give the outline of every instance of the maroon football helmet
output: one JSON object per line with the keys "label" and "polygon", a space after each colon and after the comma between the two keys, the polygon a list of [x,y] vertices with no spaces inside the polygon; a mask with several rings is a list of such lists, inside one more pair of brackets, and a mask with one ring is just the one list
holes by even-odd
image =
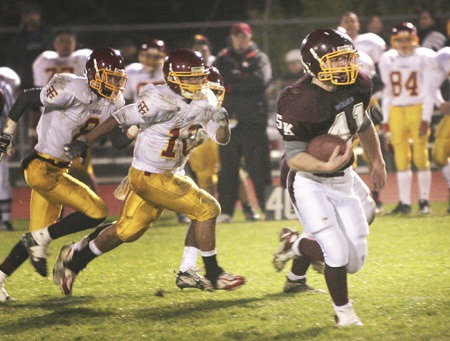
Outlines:
{"label": "maroon football helmet", "polygon": [[210,71],[200,53],[191,49],[183,48],[171,52],[166,58],[163,67],[164,76],[167,83],[173,91],[181,95],[186,98],[196,100],[205,98],[206,96],[209,83],[207,77]]}
{"label": "maroon football helmet", "polygon": [[161,68],[164,62],[164,59],[167,55],[167,47],[164,41],[159,39],[154,39],[141,45],[138,55],[139,62],[149,71]]}
{"label": "maroon football helmet", "polygon": [[408,55],[412,53],[415,48],[419,46],[419,39],[417,33],[416,27],[411,23],[408,22],[404,22],[400,24],[395,26],[391,30],[391,46],[398,51],[400,55]]}
{"label": "maroon football helmet", "polygon": [[220,73],[218,69],[215,67],[210,67],[210,72],[207,79],[208,79],[209,83],[209,88],[213,91],[217,98],[219,107],[221,106],[225,95],[225,90],[223,78]]}
{"label": "maroon football helmet", "polygon": [[[328,81],[336,85],[344,85],[353,84],[356,80],[358,74],[359,66],[356,62],[357,54],[353,43],[350,37],[344,33],[334,29],[319,29],[314,31],[304,38],[301,45],[301,53],[305,70],[310,74],[322,81]],[[345,65],[341,64],[334,64],[338,60],[346,60]]]}
{"label": "maroon football helmet", "polygon": [[124,90],[127,79],[125,71],[124,60],[119,51],[111,48],[100,48],[92,52],[85,65],[86,75],[89,81],[89,85],[93,91],[99,95],[108,99],[116,100]]}

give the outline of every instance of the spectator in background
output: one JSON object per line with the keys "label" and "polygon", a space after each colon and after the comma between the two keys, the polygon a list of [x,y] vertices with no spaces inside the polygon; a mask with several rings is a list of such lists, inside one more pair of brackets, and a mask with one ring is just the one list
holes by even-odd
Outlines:
{"label": "spectator in background", "polygon": [[129,38],[123,38],[119,40],[118,40],[116,44],[115,45],[118,50],[120,50],[125,62],[126,66],[131,64],[134,63],[138,62],[138,52],[139,52],[138,48],[133,40]]}
{"label": "spectator in background", "polygon": [[230,114],[231,139],[228,145],[219,147],[220,167],[218,182],[218,195],[222,210],[222,214],[218,217],[217,222],[232,222],[238,196],[239,180],[239,172],[242,156],[245,161],[245,167],[253,183],[259,207],[264,213],[267,187],[271,185],[271,170],[269,150],[269,140],[267,132],[268,116],[268,102],[266,91],[272,79],[272,68],[268,56],[260,50],[252,40],[252,29],[247,23],[239,22],[233,24],[230,33],[231,45],[220,53],[214,64],[223,76],[226,94],[223,104]]}
{"label": "spectator in background", "polygon": [[281,79],[281,88],[293,84],[299,80],[305,73],[302,62],[301,54],[300,49],[292,49],[286,53],[285,58],[286,66],[286,71],[283,75]]}
{"label": "spectator in background", "polygon": [[199,34],[195,34],[191,41],[190,48],[201,53],[208,66],[211,66],[214,62],[216,58],[217,57],[212,54],[212,47],[209,40],[206,36]]}
{"label": "spectator in background", "polygon": [[[193,151],[189,159],[186,169],[197,182],[202,189],[206,190],[210,194],[215,195],[217,180],[217,173],[220,167],[220,162],[218,162],[218,145],[210,139],[209,139]],[[191,40],[190,48],[201,53],[207,64],[210,68],[210,73],[207,80],[210,82],[210,89],[218,96],[222,96],[218,103],[221,107],[225,93],[223,78],[217,68],[211,66],[217,57],[211,54],[211,45],[207,37],[196,33]],[[246,220],[251,221],[259,220],[260,215],[255,212],[250,201],[250,186],[248,183],[247,174],[244,169],[240,168],[239,173],[239,187],[238,200],[241,204]]]}
{"label": "spectator in background", "polygon": [[[9,173],[9,155],[5,154],[1,159],[0,164],[0,230],[13,230],[13,226],[11,222],[12,204],[12,191]],[[7,67],[0,67],[0,89],[2,92],[4,106],[0,108],[0,129],[3,129],[9,112],[16,97],[20,86],[20,78],[13,70]]]}
{"label": "spectator in background", "polygon": [[369,33],[373,33],[381,37],[385,42],[389,40],[387,36],[386,37],[383,31],[383,21],[381,16],[376,14],[370,16],[367,22],[366,27],[366,32]]}
{"label": "spectator in background", "polygon": [[419,20],[417,25],[419,41],[420,46],[429,48],[435,51],[437,51],[446,45],[447,40],[444,34],[440,32],[440,29],[435,18],[430,11],[425,9],[420,12]]}
{"label": "spectator in background", "polygon": [[358,51],[360,50],[364,52],[370,56],[375,64],[377,65],[381,55],[386,49],[386,44],[384,40],[378,35],[374,33],[370,32],[362,34],[359,34],[360,28],[360,22],[358,16],[353,12],[348,11],[342,14],[341,19],[339,23],[340,27],[344,28],[346,33],[349,35]]}
{"label": "spectator in background", "polygon": [[19,76],[21,80],[21,85],[22,89],[30,88],[34,85],[32,69],[32,64],[38,55],[44,51],[52,49],[52,33],[51,29],[44,25],[42,21],[40,8],[36,5],[30,4],[23,7],[21,18],[21,24],[19,30],[12,40],[8,54],[8,66],[12,68]]}

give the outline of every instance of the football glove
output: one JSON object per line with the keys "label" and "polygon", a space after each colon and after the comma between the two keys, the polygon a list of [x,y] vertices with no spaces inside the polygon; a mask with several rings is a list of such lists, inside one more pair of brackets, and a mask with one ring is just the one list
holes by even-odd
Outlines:
{"label": "football glove", "polygon": [[229,117],[226,109],[222,107],[220,107],[215,110],[212,117],[212,120],[217,123],[222,127],[227,127],[229,123]]}
{"label": "football glove", "polygon": [[0,161],[5,153],[7,154],[9,149],[11,148],[11,142],[13,138],[13,136],[3,131],[0,134]]}
{"label": "football glove", "polygon": [[81,136],[76,140],[68,144],[65,144],[64,148],[65,156],[71,160],[81,156],[84,159],[86,155],[89,145],[85,137]]}
{"label": "football glove", "polygon": [[374,125],[378,125],[382,123],[383,119],[383,115],[379,106],[376,105],[372,105],[369,110],[369,115]]}

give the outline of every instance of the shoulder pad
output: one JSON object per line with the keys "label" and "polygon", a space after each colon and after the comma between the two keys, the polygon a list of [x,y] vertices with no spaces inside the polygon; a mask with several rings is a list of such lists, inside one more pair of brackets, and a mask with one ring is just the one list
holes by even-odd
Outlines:
{"label": "shoulder pad", "polygon": [[87,84],[87,79],[83,77],[79,77],[75,75],[67,73],[60,74],[55,74],[49,82],[48,87],[53,86],[57,91],[66,93],[73,96],[79,100],[84,103],[89,103],[94,95]]}
{"label": "shoulder pad", "polygon": [[87,58],[89,58],[92,53],[92,50],[88,49],[81,49],[74,51],[72,55],[75,56],[83,56]]}
{"label": "shoulder pad", "polygon": [[147,103],[151,103],[156,106],[162,109],[167,110],[175,110],[181,100],[168,86],[156,86],[153,84],[147,84],[140,92],[138,98],[139,101],[143,101]]}

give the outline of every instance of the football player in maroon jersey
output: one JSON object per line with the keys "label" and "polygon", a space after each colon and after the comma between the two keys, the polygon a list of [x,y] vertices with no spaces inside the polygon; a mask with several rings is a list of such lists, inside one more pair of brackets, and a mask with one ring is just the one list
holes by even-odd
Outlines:
{"label": "football player in maroon jersey", "polygon": [[[291,196],[293,207],[305,231],[297,237],[291,233],[287,233],[278,252],[280,256],[292,252],[296,255],[305,257],[312,261],[324,260],[325,264],[324,275],[333,303],[337,326],[363,325],[352,306],[348,296],[347,273],[355,273],[362,267],[367,254],[366,237],[368,233],[368,225],[361,202],[354,190],[351,167],[353,154],[351,146],[352,139],[355,134],[359,137],[373,164],[371,180],[375,188],[382,188],[386,180],[385,163],[382,156],[377,133],[366,111],[370,100],[372,85],[370,78],[360,70],[356,62],[357,52],[349,36],[334,29],[319,29],[309,34],[302,42],[301,51],[303,62],[307,74],[296,83],[286,88],[280,93],[277,103],[277,127],[283,139],[287,163],[290,169],[286,184]],[[349,142],[346,151],[340,156],[338,146],[328,161],[321,161],[306,152],[308,144],[315,136],[328,133],[337,135]]]}

